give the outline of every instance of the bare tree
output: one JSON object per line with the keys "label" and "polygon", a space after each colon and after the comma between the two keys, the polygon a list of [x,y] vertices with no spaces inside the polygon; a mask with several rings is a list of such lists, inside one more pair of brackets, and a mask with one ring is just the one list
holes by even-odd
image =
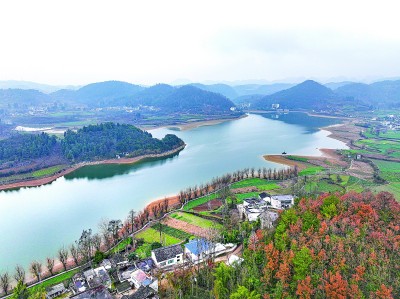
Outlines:
{"label": "bare tree", "polygon": [[109,232],[112,236],[114,243],[118,240],[119,232],[119,231],[122,227],[122,223],[121,220],[110,220],[108,224],[108,230]]}
{"label": "bare tree", "polygon": [[78,266],[79,262],[79,259],[80,255],[78,247],[73,244],[70,247],[70,252],[76,266]]}
{"label": "bare tree", "polygon": [[136,216],[136,211],[135,211],[132,209],[131,209],[128,214],[127,220],[128,220],[130,227],[130,232],[133,233],[134,229],[135,220]]}
{"label": "bare tree", "polygon": [[104,218],[99,222],[98,227],[102,236],[104,242],[103,243],[107,250],[108,249],[109,249],[111,245],[111,238],[109,230],[108,231],[109,220],[105,218]]}
{"label": "bare tree", "polygon": [[101,236],[98,234],[94,234],[92,238],[93,246],[94,247],[96,251],[100,251],[101,249]]}
{"label": "bare tree", "polygon": [[80,252],[83,257],[86,261],[90,261],[90,259],[92,255],[93,250],[92,235],[92,230],[90,229],[86,230],[83,230],[82,234],[80,238],[76,243],[77,243],[77,248]]}
{"label": "bare tree", "polygon": [[55,262],[54,258],[47,257],[46,260],[46,267],[49,272],[50,272],[51,276],[53,275],[53,270]]}
{"label": "bare tree", "polygon": [[36,277],[37,281],[41,281],[42,263],[38,261],[34,261],[30,264],[30,268],[29,269],[32,274]]}
{"label": "bare tree", "polygon": [[19,265],[18,264],[15,268],[15,272],[13,276],[16,282],[22,281],[20,282],[24,283],[25,279],[25,271],[23,267]]}
{"label": "bare tree", "polygon": [[59,249],[57,255],[58,253],[58,258],[62,264],[65,272],[67,269],[68,252],[68,251],[64,246]]}
{"label": "bare tree", "polygon": [[11,277],[8,272],[4,272],[4,273],[0,275],[0,286],[4,293],[7,295],[10,287]]}

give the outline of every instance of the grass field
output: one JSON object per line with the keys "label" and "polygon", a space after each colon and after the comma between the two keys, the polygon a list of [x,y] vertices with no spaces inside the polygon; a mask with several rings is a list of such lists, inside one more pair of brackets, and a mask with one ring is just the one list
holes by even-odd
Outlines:
{"label": "grass field", "polygon": [[259,193],[260,192],[247,192],[249,193],[236,194],[236,195],[238,202],[238,203],[242,203],[245,198],[258,197]]}
{"label": "grass field", "polygon": [[299,174],[299,176],[312,175],[314,175],[324,170],[324,168],[320,166],[313,166],[309,167],[300,171]]}
{"label": "grass field", "polygon": [[284,157],[287,158],[287,159],[301,162],[308,162],[308,159],[303,157],[294,156],[290,155]]}
{"label": "grass field", "polygon": [[66,167],[66,165],[57,165],[47,168],[41,169],[32,173],[32,176],[36,178],[45,176],[49,176],[54,174],[58,172]]}
{"label": "grass field", "polygon": [[362,139],[364,140],[359,140],[356,144],[356,145],[361,146],[370,151],[373,153],[380,153],[380,154],[389,156],[394,157],[400,157],[400,142],[396,141],[377,139]]}
{"label": "grass field", "polygon": [[[156,230],[152,228],[149,228],[141,232],[136,235],[136,238],[143,238],[145,242],[150,244],[154,242],[160,242],[160,236],[159,231]],[[181,240],[165,233],[162,233],[161,239],[161,243],[165,246],[173,245],[181,242]]]}
{"label": "grass field", "polygon": [[77,273],[79,271],[77,268],[76,270],[72,270],[55,277],[52,278],[30,288],[30,290],[34,291],[42,287],[45,289],[51,286],[58,284],[67,280],[71,279],[73,275]]}
{"label": "grass field", "polygon": [[171,213],[170,217],[189,223],[203,228],[220,228],[221,226],[220,224],[210,220],[199,217],[195,215],[189,214],[187,213],[177,212],[172,214]]}
{"label": "grass field", "polygon": [[264,179],[256,178],[249,178],[232,184],[231,187],[233,189],[249,187],[257,187],[260,191],[264,191],[276,189],[280,188],[281,187],[274,182],[268,181]]}
{"label": "grass field", "polygon": [[162,232],[163,232],[171,236],[179,239],[182,240],[188,239],[192,237],[192,235],[187,233],[186,232],[160,223],[158,223],[152,226],[152,228],[156,229],[158,232],[160,225],[161,227]]}
{"label": "grass field", "polygon": [[218,194],[216,193],[214,193],[212,194],[198,198],[188,202],[184,207],[183,210],[188,211],[189,211],[195,207],[208,202],[209,201],[213,199],[218,198]]}
{"label": "grass field", "polygon": [[381,191],[386,191],[391,193],[395,196],[396,200],[400,202],[400,182],[394,182],[384,185],[376,186],[374,189],[374,191],[380,192]]}
{"label": "grass field", "polygon": [[381,175],[382,178],[389,182],[400,182],[400,163],[396,162],[387,161],[379,160],[372,160],[374,164],[376,164],[380,171]]}
{"label": "grass field", "polygon": [[132,244],[132,239],[133,238],[129,237],[128,238],[124,240],[115,247],[112,251],[113,253],[122,251],[123,250],[130,244]]}

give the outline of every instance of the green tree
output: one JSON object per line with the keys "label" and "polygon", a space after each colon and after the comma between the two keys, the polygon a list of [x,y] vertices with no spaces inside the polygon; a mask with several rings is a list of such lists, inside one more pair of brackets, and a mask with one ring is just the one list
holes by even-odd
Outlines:
{"label": "green tree", "polygon": [[232,276],[232,268],[227,266],[225,263],[220,263],[218,267],[215,270],[214,275],[215,279],[213,292],[215,297],[218,299],[228,298],[230,293],[231,285],[230,280],[231,282]]}
{"label": "green tree", "polygon": [[11,299],[28,299],[29,297],[29,292],[25,283],[23,283],[20,279],[17,284],[15,288],[14,289],[13,293],[11,297]]}
{"label": "green tree", "polygon": [[230,295],[230,299],[245,299],[243,298],[250,299],[260,299],[261,297],[261,295],[256,293],[255,291],[250,292],[247,288],[243,286],[239,286],[236,292],[235,292]]}
{"label": "green tree", "polygon": [[312,264],[312,259],[310,251],[307,247],[302,247],[301,250],[296,253],[293,259],[294,271],[294,275],[293,277],[295,281],[304,279],[309,273],[311,262]]}

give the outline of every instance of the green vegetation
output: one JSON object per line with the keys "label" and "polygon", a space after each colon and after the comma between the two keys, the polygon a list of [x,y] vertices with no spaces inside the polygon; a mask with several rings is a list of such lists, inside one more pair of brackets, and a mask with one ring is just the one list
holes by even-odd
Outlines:
{"label": "green vegetation", "polygon": [[66,167],[66,165],[58,165],[50,167],[42,169],[41,169],[32,173],[32,176],[36,178],[46,176],[50,176],[60,171]]}
{"label": "green vegetation", "polygon": [[314,175],[324,170],[324,168],[320,166],[312,166],[310,167],[309,167],[300,171],[299,174],[299,176]]}
{"label": "green vegetation", "polygon": [[213,221],[206,219],[202,218],[198,216],[187,213],[179,212],[178,212],[171,214],[170,217],[189,223],[203,228],[219,228],[222,226],[221,225]]}
{"label": "green vegetation", "polygon": [[400,182],[400,162],[395,162],[379,160],[372,160],[374,164],[376,164],[378,167],[382,178],[390,182]]}
{"label": "green vegetation", "polygon": [[112,250],[113,253],[119,252],[124,250],[127,246],[132,244],[132,237],[129,237],[127,238],[121,242],[114,248]]}
{"label": "green vegetation", "polygon": [[370,152],[371,153],[376,153],[387,156],[392,157],[399,158],[400,156],[400,142],[396,141],[380,139],[363,139],[359,141],[355,144]]}
{"label": "green vegetation", "polygon": [[163,244],[165,246],[173,245],[181,242],[181,240],[168,234],[162,232],[160,241],[160,232],[152,228],[149,228],[142,231],[136,235],[136,238],[142,238],[145,242],[150,244],[154,242],[159,242]]}
{"label": "green vegetation", "polygon": [[208,202],[219,197],[217,193],[214,193],[209,195],[201,197],[198,198],[190,201],[183,207],[183,210],[188,211],[192,210],[193,208]]}
{"label": "green vegetation", "polygon": [[76,132],[69,130],[64,134],[64,138],[61,142],[63,153],[68,160],[75,161],[84,161],[109,158],[114,158],[118,155],[124,156],[128,155],[131,157],[149,154],[159,154],[173,149],[183,145],[183,141],[174,135],[168,134],[161,140],[152,137],[150,133],[141,130],[131,125],[108,123],[104,123],[99,125],[92,125],[84,127]]}
{"label": "green vegetation", "polygon": [[158,231],[161,229],[162,232],[171,236],[177,238],[181,240],[185,240],[190,238],[193,236],[181,230],[159,223],[156,224],[151,227],[155,229]]}
{"label": "green vegetation", "polygon": [[275,183],[264,179],[256,178],[250,178],[231,184],[231,189],[243,188],[248,187],[257,187],[258,190],[263,191],[271,190],[279,188],[280,186]]}
{"label": "green vegetation", "polygon": [[306,163],[308,162],[308,159],[303,157],[296,156],[290,155],[285,156],[287,159]]}
{"label": "green vegetation", "polygon": [[239,204],[244,202],[243,201],[244,199],[254,197],[258,197],[259,193],[260,192],[250,192],[246,193],[236,194],[236,197]]}
{"label": "green vegetation", "polygon": [[71,270],[60,275],[49,279],[38,284],[28,289],[35,291],[40,288],[45,288],[45,289],[51,286],[55,285],[59,283],[64,282],[72,278],[72,276],[78,272],[80,270],[76,269],[75,270]]}

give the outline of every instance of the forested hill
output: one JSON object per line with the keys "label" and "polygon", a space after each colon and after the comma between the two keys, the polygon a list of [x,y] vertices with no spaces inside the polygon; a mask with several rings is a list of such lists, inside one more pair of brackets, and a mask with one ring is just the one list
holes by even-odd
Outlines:
{"label": "forested hill", "polygon": [[131,125],[110,123],[104,123],[99,125],[92,125],[84,127],[76,132],[70,130],[65,133],[62,142],[62,151],[65,157],[71,161],[88,161],[114,158],[118,155],[124,157],[126,156],[131,157],[150,154],[158,154],[169,151],[183,145],[185,143],[176,136],[168,133],[164,138],[160,140],[152,137],[150,133],[141,130]]}
{"label": "forested hill", "polygon": [[91,125],[80,129],[76,132],[70,130],[64,133],[64,137],[61,141],[45,133],[37,134],[15,134],[9,138],[0,141],[0,172],[10,167],[24,167],[34,161],[36,166],[45,164],[49,167],[48,163],[43,163],[51,157],[55,164],[62,164],[68,161],[71,163],[83,161],[92,161],[119,157],[132,157],[149,154],[157,154],[164,153],[182,146],[185,143],[175,135],[169,134],[160,140],[152,137],[150,133],[143,131],[132,125],[109,123],[105,123],[97,125]]}

